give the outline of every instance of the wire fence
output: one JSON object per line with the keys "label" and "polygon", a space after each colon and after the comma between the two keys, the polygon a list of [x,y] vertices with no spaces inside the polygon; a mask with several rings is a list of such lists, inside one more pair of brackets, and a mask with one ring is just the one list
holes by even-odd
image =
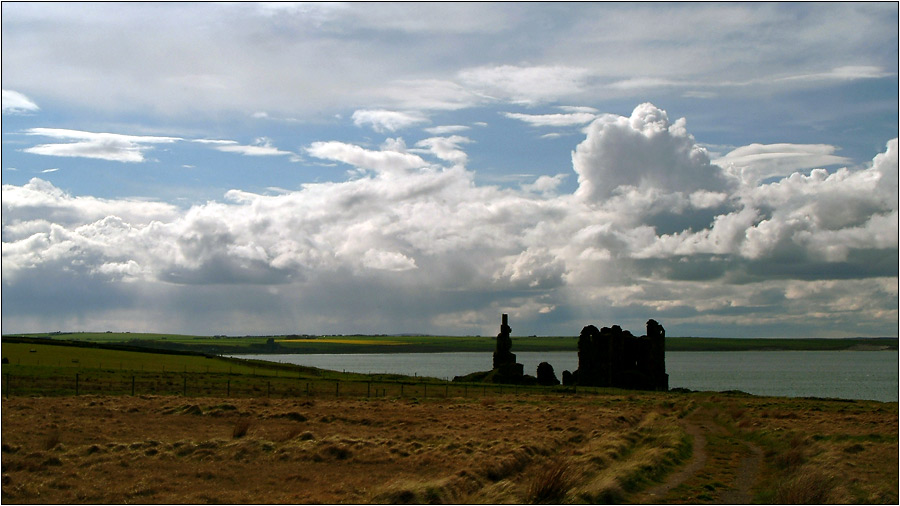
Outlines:
{"label": "wire fence", "polygon": [[7,398],[15,396],[122,395],[140,396],[145,395],[198,397],[257,397],[282,398],[317,397],[454,398],[481,397],[504,395],[564,394],[584,393],[590,389],[557,386],[482,384],[432,381],[358,380],[350,381],[320,379],[243,375],[166,372],[144,373],[114,371],[104,372],[100,371],[53,375],[16,375],[5,372],[2,377],[2,392]]}

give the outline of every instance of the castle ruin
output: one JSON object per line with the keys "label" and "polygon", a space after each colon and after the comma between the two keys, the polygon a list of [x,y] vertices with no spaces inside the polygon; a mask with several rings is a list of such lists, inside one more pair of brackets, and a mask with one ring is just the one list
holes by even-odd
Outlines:
{"label": "castle ruin", "polygon": [[583,328],[578,341],[578,370],[573,373],[563,372],[563,384],[649,390],[668,390],[668,375],[665,371],[665,329],[657,322],[651,318],[647,323],[647,335],[636,337],[629,332],[616,325],[598,330],[593,324]]}
{"label": "castle ruin", "polygon": [[512,330],[508,323],[508,315],[504,313],[501,317],[501,328],[496,339],[496,346],[493,355],[493,368],[496,372],[494,378],[494,382],[511,383],[520,383],[524,375],[524,365],[516,362],[516,355],[511,353],[512,341],[510,335]]}

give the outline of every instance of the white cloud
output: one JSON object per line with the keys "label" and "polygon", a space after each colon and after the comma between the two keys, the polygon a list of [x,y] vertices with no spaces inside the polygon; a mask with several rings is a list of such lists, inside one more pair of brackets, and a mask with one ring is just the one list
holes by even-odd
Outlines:
{"label": "white cloud", "polygon": [[774,144],[767,145],[757,144],[753,144],[732,150],[724,156],[712,162],[724,168],[748,184],[755,184],[767,178],[789,175],[795,171],[850,163],[848,158],[835,155],[836,147],[828,145]]}
{"label": "white cloud", "polygon": [[595,115],[601,111],[593,107],[585,106],[558,106],[559,109],[564,111],[568,113],[589,113]]}
{"label": "white cloud", "polygon": [[137,136],[107,133],[98,133],[56,128],[30,128],[26,133],[31,135],[76,141],[64,143],[38,145],[24,150],[29,153],[52,156],[91,158],[123,162],[144,162],[144,152],[152,148],[153,144],[176,142],[183,139],[173,137]]}
{"label": "white cloud", "polygon": [[604,115],[586,127],[587,138],[578,145],[572,156],[574,170],[578,173],[579,187],[576,194],[587,201],[599,202],[612,196],[617,189],[628,186],[643,189],[656,189],[668,191],[694,191],[698,190],[721,191],[733,184],[719,167],[711,164],[705,150],[697,145],[686,129],[686,121],[682,118],[670,124],[666,112],[648,103],[637,106],[630,118],[614,115]]}
{"label": "white cloud", "polygon": [[[493,321],[498,311],[518,314],[524,330],[549,317],[547,332],[577,331],[577,322],[600,320],[633,328],[652,316],[671,328],[729,328],[732,335],[802,333],[800,322],[807,314],[831,311],[821,323],[865,334],[896,326],[897,139],[865,169],[799,173],[762,185],[726,179],[696,146],[683,121],[670,122],[664,110],[642,103],[629,117],[603,116],[585,129],[585,139],[572,156],[580,187],[575,194],[557,194],[566,174],[540,177],[519,189],[476,185],[458,148],[466,137],[435,137],[418,142],[416,148],[448,163],[444,166],[429,165],[399,138],[387,139],[379,151],[341,142],[313,143],[309,155],[350,164],[367,172],[347,181],[304,185],[300,190],[261,195],[232,189],[223,200],[180,209],[165,204],[73,196],[38,178],[22,186],[3,185],[3,284],[12,296],[3,316],[15,315],[15,325],[26,325],[36,302],[50,297],[39,288],[54,285],[54,291],[83,289],[77,300],[59,301],[54,322],[71,322],[87,313],[121,319],[136,306],[151,316],[131,320],[135,326],[169,325],[174,330],[211,333],[210,320],[256,333],[302,319],[305,331],[348,331],[345,314],[354,314],[353,329],[376,328],[388,331],[453,330],[461,322]],[[860,310],[836,311],[842,305]]]}
{"label": "white cloud", "polygon": [[592,121],[596,118],[596,114],[588,112],[576,112],[560,114],[546,114],[538,115],[518,113],[508,113],[502,113],[506,117],[522,121],[531,125],[539,127],[543,126],[560,127],[586,124]]}
{"label": "white cloud", "polygon": [[420,157],[410,153],[403,153],[391,150],[381,151],[368,150],[356,145],[335,141],[315,142],[306,149],[309,154],[317,158],[342,162],[364,170],[372,170],[382,173],[395,173],[428,166],[429,164]]}
{"label": "white cloud", "polygon": [[458,133],[465,131],[470,129],[471,127],[463,125],[441,125],[443,126],[429,127],[422,130],[433,135],[442,135]]}
{"label": "white cloud", "polygon": [[609,84],[609,88],[624,90],[644,90],[650,88],[654,88],[678,86],[688,86],[692,84],[663,78],[643,77],[638,77],[617,81]]}
{"label": "white cloud", "polygon": [[459,149],[459,144],[470,143],[474,141],[464,136],[453,135],[448,137],[435,137],[424,139],[416,143],[416,146],[426,148],[437,157],[442,160],[450,162],[455,165],[465,166],[468,156],[463,150]]}
{"label": "white cloud", "polygon": [[385,101],[399,108],[433,111],[450,111],[468,108],[491,102],[493,99],[453,81],[440,79],[398,79],[374,90],[380,101]]}
{"label": "white cloud", "polygon": [[[296,159],[297,155],[289,151],[284,151],[274,147],[269,139],[265,138],[258,138],[253,145],[242,145],[230,142],[211,142],[215,144],[222,144],[214,148],[220,151],[241,154],[247,156],[281,156],[288,155],[292,156]],[[206,143],[211,141],[202,141]]]}
{"label": "white cloud", "polygon": [[829,71],[807,74],[794,75],[775,79],[778,81],[793,81],[840,80],[874,79],[892,76],[897,74],[886,71],[880,67],[876,66],[870,66],[848,65],[834,68]]}
{"label": "white cloud", "polygon": [[495,99],[530,105],[551,101],[579,94],[586,89],[591,72],[584,68],[564,66],[525,66],[502,65],[490,67],[477,67],[459,71],[459,78],[467,85]]}
{"label": "white cloud", "polygon": [[365,267],[372,269],[394,271],[403,271],[417,268],[414,260],[398,252],[393,252],[374,249],[368,249],[363,256],[362,263]]}
{"label": "white cloud", "polygon": [[[896,58],[871,42],[897,39],[892,5],[838,3],[820,6],[689,3],[664,6],[633,4],[578,4],[567,10],[539,3],[393,5],[388,3],[286,5],[271,8],[250,4],[121,4],[115,9],[57,4],[38,9],[26,4],[8,6],[4,13],[5,84],[55,102],[105,110],[156,111],[159,115],[189,117],[203,111],[236,112],[248,116],[260,111],[280,111],[291,117],[307,119],[339,109],[381,107],[415,110],[454,110],[500,99],[531,104],[572,97],[588,89],[640,98],[639,84],[669,87],[674,82],[701,94],[724,85],[743,95],[758,93],[759,83],[771,83],[776,89],[819,88],[852,79],[886,78],[896,74]],[[204,19],[203,30],[196,30],[197,19]]]}
{"label": "white cloud", "polygon": [[2,89],[2,109],[3,113],[9,113],[18,114],[37,111],[41,109],[33,101],[23,94],[12,90]]}
{"label": "white cloud", "polygon": [[392,132],[408,128],[415,125],[429,122],[428,118],[420,113],[414,112],[406,112],[383,110],[358,110],[353,113],[352,118],[356,126],[361,126],[370,125],[377,132],[391,131]]}
{"label": "white cloud", "polygon": [[569,174],[556,174],[558,175],[551,176],[543,175],[538,177],[533,183],[520,185],[524,191],[546,194],[555,194],[559,186]]}

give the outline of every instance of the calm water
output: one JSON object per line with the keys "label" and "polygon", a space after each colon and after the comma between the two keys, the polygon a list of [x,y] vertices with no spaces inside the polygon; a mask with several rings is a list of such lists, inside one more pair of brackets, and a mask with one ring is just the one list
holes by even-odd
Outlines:
{"label": "calm water", "polygon": [[[784,351],[749,351],[745,352],[667,352],[666,363],[670,388],[713,391],[738,390],[759,395],[799,397],[823,397],[898,401],[898,351]],[[491,352],[457,352],[449,353],[240,355],[241,358],[253,358],[349,372],[368,373],[391,373],[451,379],[455,376],[491,369],[492,357]],[[523,364],[526,374],[535,375],[538,363],[545,361],[550,363],[560,379],[564,370],[574,371],[577,367],[577,352],[517,352],[517,361]]]}

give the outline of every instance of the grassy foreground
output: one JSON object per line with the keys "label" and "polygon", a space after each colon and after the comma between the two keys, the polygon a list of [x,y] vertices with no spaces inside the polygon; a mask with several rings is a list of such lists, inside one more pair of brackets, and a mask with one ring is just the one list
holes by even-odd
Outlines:
{"label": "grassy foreground", "polygon": [[8,503],[507,503],[723,503],[897,503],[897,404],[779,399],[720,394],[609,393],[598,395],[503,395],[475,399],[367,398],[233,399],[168,396],[13,397],[2,401],[2,500]]}
{"label": "grassy foreground", "polygon": [[[745,503],[898,503],[898,404],[867,401],[774,398],[724,393],[631,392],[609,389],[578,390],[451,389],[440,382],[424,383],[428,390],[389,390],[387,377],[379,396],[364,388],[378,378],[199,356],[3,343],[3,357],[13,357],[3,367],[4,388],[10,376],[141,377],[176,378],[169,394],[73,394],[63,386],[50,397],[16,390],[2,401],[2,501],[9,503],[343,503]],[[286,384],[340,382],[341,391],[291,392],[244,391],[236,396],[181,388],[200,377],[239,383]],[[107,392],[105,380],[98,380],[99,392]]]}

